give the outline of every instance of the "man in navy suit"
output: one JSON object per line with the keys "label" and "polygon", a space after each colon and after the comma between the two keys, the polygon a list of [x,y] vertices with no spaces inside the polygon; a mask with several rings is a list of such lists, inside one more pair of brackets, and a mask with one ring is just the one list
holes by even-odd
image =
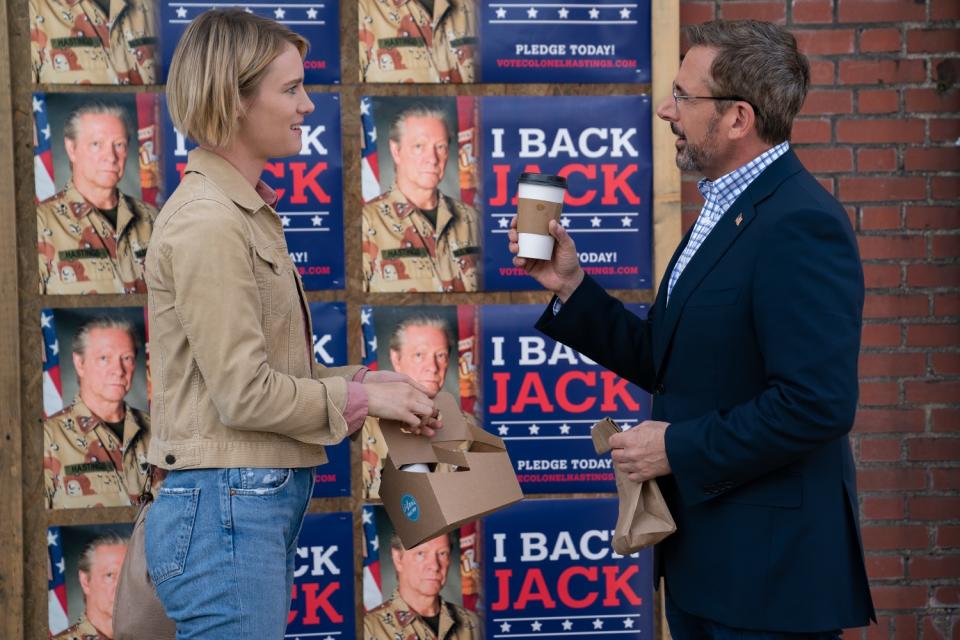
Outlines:
{"label": "man in navy suit", "polygon": [[[698,186],[706,201],[699,217],[673,257],[646,320],[632,314],[581,271],[573,241],[560,224],[550,223],[556,246],[551,261],[513,259],[556,296],[536,326],[546,334],[569,345],[653,394],[652,419],[612,438],[614,464],[636,482],[656,477],[677,523],[677,532],[657,546],[655,578],[665,578],[667,619],[674,639],[838,638],[841,628],[866,625],[874,616],[859,531],[854,464],[848,439],[858,399],[857,367],[864,295],[863,275],[854,234],[843,207],[805,170],[788,144],[793,119],[803,106],[810,70],[792,35],[775,25],[753,21],[716,21],[687,29],[688,50],[675,79],[673,93],[656,111],[675,133],[677,166],[704,175]],[[515,228],[510,235],[511,251],[517,252]]]}

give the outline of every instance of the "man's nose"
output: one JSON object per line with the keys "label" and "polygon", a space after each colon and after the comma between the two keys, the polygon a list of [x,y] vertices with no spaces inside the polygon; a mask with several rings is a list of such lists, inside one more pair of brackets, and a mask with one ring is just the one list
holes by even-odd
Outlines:
{"label": "man's nose", "polygon": [[676,102],[672,96],[668,96],[661,101],[656,110],[656,115],[663,120],[668,121],[675,121],[677,118],[677,107]]}

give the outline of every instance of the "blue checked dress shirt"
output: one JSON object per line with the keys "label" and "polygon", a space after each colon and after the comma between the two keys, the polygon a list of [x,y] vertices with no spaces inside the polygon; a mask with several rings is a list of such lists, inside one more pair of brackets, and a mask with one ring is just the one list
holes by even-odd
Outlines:
{"label": "blue checked dress shirt", "polygon": [[703,178],[698,183],[698,188],[705,199],[704,204],[693,228],[689,241],[675,264],[668,283],[667,300],[668,304],[674,286],[685,268],[717,223],[746,188],[772,163],[789,149],[789,142],[784,142],[768,150],[746,164],[714,181]]}

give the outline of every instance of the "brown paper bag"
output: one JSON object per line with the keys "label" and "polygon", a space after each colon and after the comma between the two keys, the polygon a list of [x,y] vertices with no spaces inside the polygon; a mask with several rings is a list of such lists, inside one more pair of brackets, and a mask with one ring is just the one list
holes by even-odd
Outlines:
{"label": "brown paper bag", "polygon": [[[626,556],[648,546],[658,543],[676,530],[675,522],[661,493],[655,478],[638,484],[628,479],[626,475],[615,469],[615,476],[619,501],[618,517],[611,546],[618,554]],[[613,420],[606,418],[592,426],[591,434],[597,455],[602,455],[610,451],[608,438],[621,430]]]}

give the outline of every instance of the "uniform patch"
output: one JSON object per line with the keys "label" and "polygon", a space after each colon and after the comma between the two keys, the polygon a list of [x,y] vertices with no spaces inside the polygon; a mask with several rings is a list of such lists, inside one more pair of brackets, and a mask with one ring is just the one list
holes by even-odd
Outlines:
{"label": "uniform patch", "polygon": [[381,250],[381,258],[385,260],[410,257],[428,257],[429,254],[426,248],[420,247],[406,247],[402,248],[385,249]]}
{"label": "uniform patch", "polygon": [[63,49],[77,47],[101,47],[103,44],[99,38],[87,36],[73,36],[71,37],[63,37],[51,39],[52,48],[59,49]]}
{"label": "uniform patch", "polygon": [[159,39],[155,37],[145,36],[143,37],[136,38],[128,41],[128,45],[131,47],[137,47],[147,45],[156,45]]}
{"label": "uniform patch", "polygon": [[91,258],[109,258],[110,256],[107,249],[99,248],[84,248],[82,249],[77,249],[58,251],[58,258],[61,260],[73,260]]}
{"label": "uniform patch", "polygon": [[469,37],[464,37],[455,39],[450,42],[452,47],[458,47],[468,45],[474,45],[478,43],[478,37],[471,37],[467,36]]}
{"label": "uniform patch", "polygon": [[103,471],[114,471],[114,464],[107,462],[88,462],[90,463],[85,463],[66,465],[64,468],[64,475],[77,475],[87,473]]}
{"label": "uniform patch", "polygon": [[416,47],[425,46],[425,40],[420,37],[409,37],[402,37],[382,38],[377,41],[379,47],[383,49],[389,49],[401,47]]}
{"label": "uniform patch", "polygon": [[454,257],[461,257],[465,255],[471,255],[480,253],[480,248],[476,246],[467,246],[469,247],[464,247],[454,250],[453,253]]}

